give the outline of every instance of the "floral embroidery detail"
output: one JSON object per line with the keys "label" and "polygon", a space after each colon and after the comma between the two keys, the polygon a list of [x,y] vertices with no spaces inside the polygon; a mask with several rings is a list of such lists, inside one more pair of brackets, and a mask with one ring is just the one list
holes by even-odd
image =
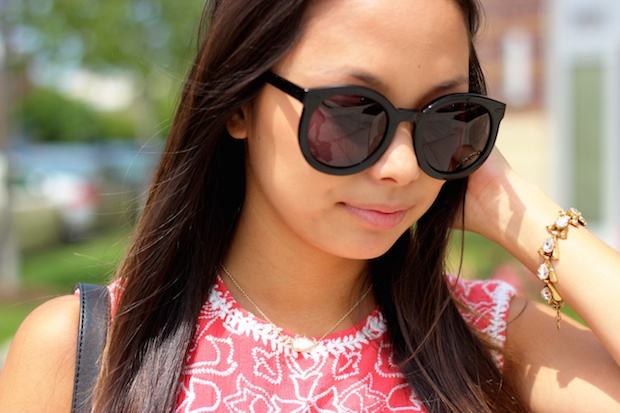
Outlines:
{"label": "floral embroidery detail", "polygon": [[393,388],[388,395],[387,398],[386,405],[389,412],[400,412],[404,411],[415,412],[424,412],[425,410],[421,401],[417,399],[411,388],[406,382]]}
{"label": "floral embroidery detail", "polygon": [[[306,357],[324,357],[328,355],[336,356],[343,352],[358,349],[383,335],[386,330],[385,324],[381,314],[377,309],[367,318],[363,327],[355,332],[342,336],[324,339],[311,351],[299,353],[293,351],[282,343],[277,332],[271,324],[259,319],[252,314],[233,305],[234,301],[227,290],[223,291],[216,288],[212,291],[209,301],[203,308],[201,314],[217,314],[223,320],[226,327],[231,333],[238,335],[244,335],[260,342],[264,345],[269,345],[272,351],[276,351],[290,355]],[[220,278],[217,285],[224,286]]]}
{"label": "floral embroidery detail", "polygon": [[260,387],[254,385],[245,378],[243,374],[240,374],[237,379],[236,384],[236,392],[224,398],[224,403],[229,411],[243,413],[247,412],[274,413],[280,411],[273,405],[269,393]]}
{"label": "floral embroidery detail", "polygon": [[[176,413],[191,413],[220,411],[243,412],[338,412],[426,412],[423,403],[403,378],[393,358],[392,347],[387,337],[385,321],[377,309],[355,327],[329,335],[315,348],[305,353],[296,353],[283,346],[273,326],[239,307],[219,278],[198,317],[194,341],[190,344],[179,390]],[[447,280],[454,287],[453,295],[466,307],[460,311],[465,321],[500,346],[505,342],[507,312],[515,290],[506,283],[499,281],[470,281],[447,275]],[[115,303],[123,289],[119,282],[110,285],[114,315],[116,307]],[[495,353],[495,362],[502,367],[503,358]]]}
{"label": "floral embroidery detail", "polygon": [[335,380],[342,380],[355,375],[359,374],[359,364],[362,358],[362,354],[358,351],[354,352],[338,354],[332,368],[332,373]]}
{"label": "floral embroidery detail", "polygon": [[[187,413],[210,412],[216,412],[221,402],[221,393],[216,383],[208,380],[203,380],[193,377],[189,380],[189,386],[187,387],[183,383],[181,387],[181,393],[186,395],[185,400],[180,404],[178,406],[175,412],[179,413],[183,412]],[[193,404],[196,400],[198,394],[202,395],[201,402],[195,409]],[[209,401],[209,403],[204,403],[205,399]]]}
{"label": "floral embroidery detail", "polygon": [[219,376],[226,376],[231,374],[237,369],[238,365],[234,358],[234,346],[231,338],[223,339],[211,336],[207,336],[200,340],[201,344],[198,348],[194,346],[194,351],[190,351],[190,356],[183,373],[192,375],[195,374],[201,374]]}
{"label": "floral embroidery detail", "polygon": [[[511,300],[517,292],[509,283],[496,280],[464,280],[451,275],[447,279],[455,288],[454,294],[457,300],[464,304],[465,309],[460,308],[460,312],[465,321],[471,326],[488,337],[498,347],[503,348],[506,338],[507,316]],[[498,367],[503,367],[504,357],[495,351],[490,353]]]}
{"label": "floral embroidery detail", "polygon": [[281,362],[280,353],[276,351],[272,352],[268,352],[259,347],[252,348],[252,355],[255,364],[253,370],[254,376],[262,378],[273,384],[281,384],[283,377]]}

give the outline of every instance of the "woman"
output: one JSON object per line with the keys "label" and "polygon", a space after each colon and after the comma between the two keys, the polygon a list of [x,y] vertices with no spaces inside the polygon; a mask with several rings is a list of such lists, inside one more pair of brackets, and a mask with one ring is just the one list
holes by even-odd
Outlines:
{"label": "woman", "polygon": [[[463,282],[444,274],[444,259],[452,227],[477,232],[503,246],[535,273],[545,261],[536,250],[550,236],[545,227],[556,219],[560,207],[541,191],[517,177],[492,145],[504,105],[484,97],[484,83],[473,45],[479,15],[474,0],[294,0],[270,1],[215,0],[206,14],[208,30],[186,83],[171,135],[133,243],[113,285],[114,318],[96,391],[95,411],[418,411],[499,412],[620,411],[620,313],[615,297],[620,295],[620,256],[579,225],[579,215],[561,215],[573,220],[559,260],[551,261],[558,279],[546,282],[552,304],[559,308],[565,298],[593,330],[566,319],[556,331],[556,310],[514,296],[512,289],[499,282]],[[28,317],[17,335],[0,382],[0,411],[65,411],[70,409],[77,325],[77,298],[63,297],[45,304]]]}

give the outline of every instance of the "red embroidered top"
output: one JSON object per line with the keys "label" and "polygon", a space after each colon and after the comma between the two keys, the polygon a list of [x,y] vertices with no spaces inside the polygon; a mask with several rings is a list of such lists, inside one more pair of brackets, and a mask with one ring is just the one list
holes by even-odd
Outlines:
{"label": "red embroidered top", "polygon": [[[423,404],[405,381],[394,363],[384,321],[380,311],[376,310],[360,323],[352,328],[329,335],[310,351],[298,354],[285,346],[272,326],[239,306],[219,278],[197,321],[197,329],[183,372],[176,412],[340,412],[344,413],[377,412],[426,412]],[[507,283],[500,281],[473,281],[448,279],[456,283],[455,296],[474,312],[463,312],[465,320],[501,346],[505,343],[507,311],[515,290]],[[500,366],[504,363],[500,355],[495,355],[496,363]],[[117,285],[110,288],[114,296],[117,291]]]}

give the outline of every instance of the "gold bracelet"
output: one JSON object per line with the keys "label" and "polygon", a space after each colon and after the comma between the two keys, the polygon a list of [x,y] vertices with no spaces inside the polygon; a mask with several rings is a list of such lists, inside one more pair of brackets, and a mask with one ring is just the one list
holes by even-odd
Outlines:
{"label": "gold bracelet", "polygon": [[558,261],[560,257],[558,245],[558,240],[567,238],[569,224],[575,227],[582,226],[586,226],[587,222],[582,216],[581,212],[574,208],[571,208],[567,211],[560,210],[559,216],[552,225],[547,226],[546,228],[551,237],[546,240],[538,251],[544,260],[538,269],[537,274],[539,279],[545,283],[545,287],[541,291],[541,295],[552,308],[556,310],[556,325],[558,330],[560,329],[561,315],[561,310],[564,305],[564,300],[554,285],[558,280],[552,261]]}

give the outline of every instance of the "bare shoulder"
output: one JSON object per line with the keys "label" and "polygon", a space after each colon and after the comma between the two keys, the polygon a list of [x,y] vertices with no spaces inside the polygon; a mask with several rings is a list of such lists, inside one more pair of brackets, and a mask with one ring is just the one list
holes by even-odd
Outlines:
{"label": "bare shoulder", "polygon": [[62,296],[46,302],[33,311],[23,322],[14,338],[3,370],[0,375],[0,413],[9,412],[28,412],[69,411],[71,406],[76,348],[79,320],[79,296]]}
{"label": "bare shoulder", "polygon": [[566,316],[563,317],[560,330],[556,329],[555,312],[547,306],[521,297],[515,297],[511,303],[506,342],[506,350],[509,360],[506,367],[506,374],[515,384],[522,397],[533,411],[542,412],[573,411],[620,411],[620,369],[602,344],[589,329]]}

